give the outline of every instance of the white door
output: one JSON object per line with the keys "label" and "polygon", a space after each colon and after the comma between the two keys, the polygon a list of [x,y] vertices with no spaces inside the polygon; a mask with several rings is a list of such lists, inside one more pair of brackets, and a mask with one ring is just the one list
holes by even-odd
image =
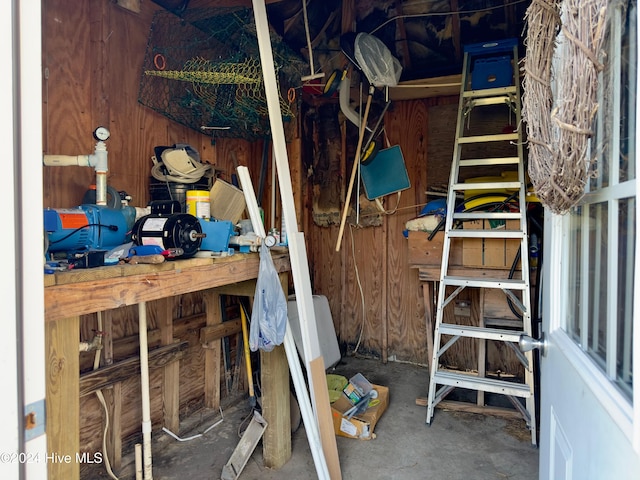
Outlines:
{"label": "white door", "polygon": [[640,329],[638,303],[638,245],[637,166],[639,129],[636,122],[638,81],[637,66],[636,0],[609,3],[610,28],[605,42],[606,66],[600,79],[599,110],[590,149],[592,157],[597,159],[597,175],[589,181],[588,192],[579,205],[563,216],[547,214],[545,220],[542,326],[547,342],[546,354],[541,357],[540,457],[540,478],[553,480],[572,479],[640,479],[640,382],[633,382],[633,373],[640,371]]}

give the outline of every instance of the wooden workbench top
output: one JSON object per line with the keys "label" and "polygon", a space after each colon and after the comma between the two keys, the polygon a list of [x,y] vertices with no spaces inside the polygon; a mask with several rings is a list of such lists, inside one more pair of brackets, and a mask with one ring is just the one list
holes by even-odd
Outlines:
{"label": "wooden workbench top", "polygon": [[[106,310],[171,296],[218,287],[257,278],[259,267],[259,254],[255,253],[233,255],[217,259],[193,258],[181,260],[172,260],[159,264],[117,265],[55,273],[44,276],[45,289],[45,321],[49,321]],[[290,270],[289,255],[282,252],[271,252],[276,269],[279,273]]]}

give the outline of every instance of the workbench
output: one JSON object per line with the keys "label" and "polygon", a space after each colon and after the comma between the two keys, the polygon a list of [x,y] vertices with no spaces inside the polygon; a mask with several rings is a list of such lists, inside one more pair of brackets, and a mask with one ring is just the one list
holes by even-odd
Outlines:
{"label": "workbench", "polygon": [[[206,326],[200,333],[202,345],[205,350],[205,407],[218,408],[220,400],[221,338],[225,336],[219,305],[219,294],[253,296],[259,269],[259,254],[249,253],[213,259],[196,258],[168,261],[155,265],[143,264],[133,265],[127,264],[55,273],[45,276],[46,403],[47,455],[56,455],[61,461],[48,463],[49,479],[75,480],[80,478],[80,463],[77,456],[82,450],[79,442],[80,396],[111,385],[106,365],[81,381],[79,362],[79,334],[81,315],[110,311],[128,305],[145,304],[150,301],[165,301],[174,296],[203,290],[206,307]],[[289,396],[289,369],[284,349],[281,345],[269,353],[261,352],[263,383],[263,414],[269,425],[263,439],[265,462],[275,469],[283,465],[291,455]],[[161,347],[149,352],[149,360],[164,369],[163,402],[163,425],[173,431],[179,431],[178,365],[183,346],[173,338],[171,309],[167,307],[158,321],[161,332]],[[284,289],[288,285],[289,259],[287,252],[274,252],[272,257]],[[109,443],[111,452],[117,456],[120,439],[112,437]],[[117,411],[122,405],[116,402],[110,406]]]}

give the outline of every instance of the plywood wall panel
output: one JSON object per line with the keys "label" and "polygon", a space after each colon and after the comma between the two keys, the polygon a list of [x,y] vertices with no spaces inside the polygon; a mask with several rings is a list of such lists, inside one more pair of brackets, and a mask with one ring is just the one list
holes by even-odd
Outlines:
{"label": "plywood wall panel", "polygon": [[410,176],[411,188],[403,192],[398,211],[393,215],[387,217],[387,262],[388,278],[387,305],[389,348],[389,354],[401,359],[422,363],[426,363],[426,335],[422,294],[416,272],[407,268],[409,264],[407,242],[402,233],[405,227],[406,222],[418,214],[425,199],[427,175],[427,150],[428,138],[426,134],[428,123],[428,111],[425,101],[397,102],[387,117],[385,124],[389,129],[391,142],[401,146],[406,166]]}

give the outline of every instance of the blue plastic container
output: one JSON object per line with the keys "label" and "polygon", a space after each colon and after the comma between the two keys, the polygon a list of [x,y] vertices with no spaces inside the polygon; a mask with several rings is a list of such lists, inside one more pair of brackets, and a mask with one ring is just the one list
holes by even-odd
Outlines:
{"label": "blue plastic container", "polygon": [[206,234],[206,236],[203,240],[199,249],[208,251],[219,252],[226,251],[228,248],[230,238],[233,232],[233,226],[231,221],[207,221],[199,219],[200,224],[202,228],[202,232]]}
{"label": "blue plastic container", "polygon": [[471,75],[471,88],[474,90],[505,87],[513,85],[513,69],[511,63],[512,56],[501,56],[479,59],[475,61]]}

